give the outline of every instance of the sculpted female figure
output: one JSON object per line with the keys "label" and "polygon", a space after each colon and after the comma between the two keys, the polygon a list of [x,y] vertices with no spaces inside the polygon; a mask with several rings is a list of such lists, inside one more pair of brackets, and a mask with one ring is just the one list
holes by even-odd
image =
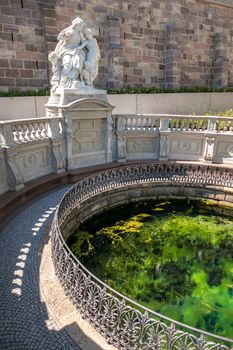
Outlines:
{"label": "sculpted female figure", "polygon": [[54,92],[58,86],[68,88],[73,87],[75,81],[79,80],[79,76],[83,68],[83,65],[85,60],[85,56],[84,52],[80,50],[76,50],[84,40],[83,36],[82,31],[84,24],[83,20],[79,17],[78,17],[72,21],[72,25],[62,30],[58,36],[59,41],[54,51],[49,54],[49,59],[52,63],[52,67],[53,75],[51,82],[52,86],[52,92]]}
{"label": "sculpted female figure", "polygon": [[85,63],[85,70],[87,70],[87,66],[91,67],[90,68],[90,78],[91,84],[87,84],[92,86],[93,82],[93,81],[96,77],[98,73],[98,62],[100,58],[100,52],[99,47],[97,41],[93,36],[93,34],[92,30],[88,28],[85,32],[87,39],[76,49],[80,50],[86,47],[87,49],[87,53]]}
{"label": "sculpted female figure", "polygon": [[98,62],[100,58],[100,50],[97,41],[93,36],[92,30],[88,28],[85,32],[85,39],[82,32],[84,25],[83,20],[79,17],[75,18],[70,26],[61,31],[57,38],[59,41],[54,51],[49,54],[49,59],[52,64],[52,69],[53,75],[51,81],[52,88],[50,92],[54,93],[58,87],[65,88],[85,88],[85,86],[93,86],[93,81],[96,77],[98,73]]}

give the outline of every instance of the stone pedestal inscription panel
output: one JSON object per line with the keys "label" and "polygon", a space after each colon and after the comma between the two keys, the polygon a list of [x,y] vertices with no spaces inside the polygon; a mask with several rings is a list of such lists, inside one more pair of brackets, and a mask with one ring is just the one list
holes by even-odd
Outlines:
{"label": "stone pedestal inscription panel", "polygon": [[84,119],[80,120],[72,120],[72,155],[76,155],[82,153],[100,151],[105,149],[105,142],[104,131],[105,119],[99,119],[93,120],[89,119],[87,120]]}

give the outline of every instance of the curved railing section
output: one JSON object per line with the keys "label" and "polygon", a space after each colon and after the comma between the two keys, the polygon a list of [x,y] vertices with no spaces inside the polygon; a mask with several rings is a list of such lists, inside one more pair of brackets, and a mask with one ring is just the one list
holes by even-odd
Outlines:
{"label": "curved railing section", "polygon": [[64,196],[55,215],[51,230],[52,254],[56,274],[64,289],[66,294],[81,313],[106,339],[110,343],[121,349],[149,350],[153,349],[162,350],[166,349],[193,350],[233,350],[233,339],[224,338],[186,325],[159,314],[134,302],[105,284],[86,269],[72,253],[65,242],[60,228],[74,211],[78,209],[85,201],[112,189],[117,189],[144,184],[155,184],[165,186],[170,184],[176,186],[195,186],[204,188],[208,186],[216,186],[228,188],[233,188],[233,173],[216,167],[195,166],[179,164],[165,164],[147,163],[149,164],[127,166],[101,172],[86,178],[74,185]]}

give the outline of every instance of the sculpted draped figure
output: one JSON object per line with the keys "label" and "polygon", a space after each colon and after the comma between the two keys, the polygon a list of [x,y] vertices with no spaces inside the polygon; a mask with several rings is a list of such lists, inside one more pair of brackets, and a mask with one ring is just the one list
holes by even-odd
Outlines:
{"label": "sculpted draped figure", "polygon": [[53,94],[58,87],[61,88],[76,88],[81,89],[89,86],[93,86],[93,82],[98,73],[98,64],[100,57],[100,50],[97,41],[93,36],[92,30],[88,28],[84,29],[84,22],[79,16],[72,21],[72,25],[61,31],[57,38],[59,41],[54,51],[49,54],[49,59],[52,64],[52,69],[53,75],[51,81],[52,88],[51,90]]}

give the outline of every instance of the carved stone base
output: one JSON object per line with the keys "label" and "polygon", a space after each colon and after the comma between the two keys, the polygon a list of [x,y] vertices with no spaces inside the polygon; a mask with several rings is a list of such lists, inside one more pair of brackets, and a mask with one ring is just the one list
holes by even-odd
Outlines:
{"label": "carved stone base", "polygon": [[[55,104],[55,100],[51,103],[52,96],[47,105],[47,116],[51,115],[56,116],[61,115],[64,119],[65,153],[66,165],[66,169],[69,170],[80,168],[87,166],[108,163],[113,161],[111,148],[112,142],[112,117],[111,117],[113,106],[108,103],[105,91],[92,88],[95,94],[90,97],[85,94],[83,89],[83,95],[81,95],[77,89],[62,89],[61,93],[59,102]],[[61,145],[53,148],[53,154],[54,164],[53,168],[58,171],[64,168],[61,155]]]}
{"label": "carved stone base", "polygon": [[79,98],[96,98],[107,101],[107,91],[105,90],[97,89],[92,86],[84,86],[80,88],[57,88],[55,93],[51,95],[46,106],[56,105],[63,106],[64,106],[78,99]]}

